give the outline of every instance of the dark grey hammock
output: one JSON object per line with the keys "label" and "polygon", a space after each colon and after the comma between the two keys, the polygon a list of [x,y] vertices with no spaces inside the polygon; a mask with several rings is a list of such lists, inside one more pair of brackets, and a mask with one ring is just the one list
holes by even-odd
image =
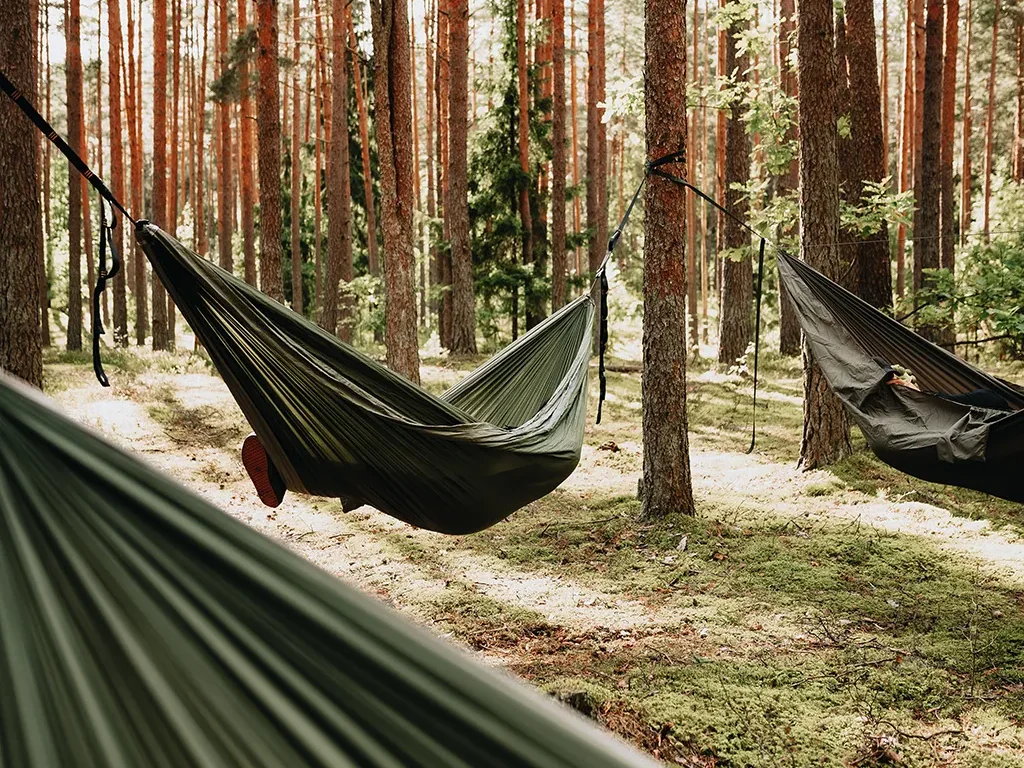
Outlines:
{"label": "dark grey hammock", "polygon": [[358,766],[365,768],[437,767],[653,768],[653,762],[568,711],[474,661],[233,518],[53,410],[40,395],[0,374],[0,767],[49,768],[80,766],[173,768],[247,766],[253,768]]}
{"label": "dark grey hammock", "polygon": [[347,510],[365,503],[415,526],[450,534],[470,533],[486,528],[557,487],[578,465],[584,433],[594,308],[589,296],[576,299],[439,397],[429,394],[202,257],[148,222],[136,224],[136,237],[156,272],[200,341],[292,491],[341,498]]}
{"label": "dark grey hammock", "polygon": [[[978,490],[1013,501],[1024,502],[1024,484],[1018,474],[1024,463],[1024,409],[1024,390],[987,374],[918,335],[795,258],[778,253],[779,272],[802,328],[822,373],[864,435],[871,450],[884,462],[903,472],[925,480]],[[993,410],[956,403],[935,393],[961,395],[977,390],[989,390],[1001,396],[1014,411]],[[886,384],[886,370],[875,358],[910,369],[922,391]]]}

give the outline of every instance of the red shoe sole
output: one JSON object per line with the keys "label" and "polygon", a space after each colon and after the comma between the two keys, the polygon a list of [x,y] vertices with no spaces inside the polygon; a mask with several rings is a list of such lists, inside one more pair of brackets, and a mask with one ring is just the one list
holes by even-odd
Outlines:
{"label": "red shoe sole", "polygon": [[283,500],[274,490],[271,483],[269,473],[269,458],[263,446],[255,435],[250,435],[244,440],[241,452],[243,464],[253,484],[262,503],[268,507],[275,508],[280,505]]}

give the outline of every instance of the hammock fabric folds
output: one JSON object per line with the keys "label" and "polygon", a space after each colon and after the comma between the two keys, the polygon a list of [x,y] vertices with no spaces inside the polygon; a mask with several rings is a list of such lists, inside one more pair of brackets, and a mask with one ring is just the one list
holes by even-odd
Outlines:
{"label": "hammock fabric folds", "polygon": [[0,767],[86,766],[177,768],[185,766],[367,766],[397,768],[403,766],[654,766],[647,759],[573,714],[458,652],[60,415],[22,385],[0,375]]}
{"label": "hammock fabric folds", "polygon": [[588,296],[571,303],[439,397],[427,393],[200,256],[148,222],[138,222],[136,231],[139,244],[200,341],[292,491],[341,498],[347,510],[365,503],[416,526],[450,534],[471,533],[487,527],[553,490],[574,470],[579,460],[585,423],[593,305]]}
{"label": "hammock fabric folds", "polygon": [[[782,253],[778,255],[780,275],[815,359],[827,381],[863,433],[871,450],[886,464],[921,479],[979,490],[1008,500],[1024,502],[1024,485],[1017,474],[1024,460],[1024,409],[1024,390],[985,373],[916,334],[797,259]],[[933,393],[962,394],[981,389],[992,390],[1007,400],[1014,412],[989,410],[957,403]],[[910,369],[923,392],[885,383],[885,370],[875,358]]]}

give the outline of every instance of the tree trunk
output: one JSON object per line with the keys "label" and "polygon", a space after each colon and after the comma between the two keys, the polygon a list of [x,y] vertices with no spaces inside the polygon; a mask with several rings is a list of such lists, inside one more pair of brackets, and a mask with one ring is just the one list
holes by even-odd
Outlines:
{"label": "tree trunk", "polygon": [[[257,30],[257,61],[258,77],[256,98],[257,108],[258,175],[260,214],[260,248],[259,273],[261,290],[272,298],[283,303],[281,181],[281,138],[278,25],[278,0],[256,0]],[[340,26],[342,45],[335,49],[343,51],[344,27]]]}
{"label": "tree trunk", "polygon": [[959,0],[946,0],[945,17],[944,56],[942,73],[940,166],[940,226],[941,242],[939,266],[952,272],[955,270],[955,234],[957,213],[954,195],[953,169],[954,161],[957,61],[959,20]]}
{"label": "tree trunk", "polygon": [[[605,256],[608,239],[607,208],[607,152],[606,129],[603,121],[605,96],[604,37],[604,0],[588,0],[588,68],[587,91],[587,185],[586,196],[587,228],[589,232],[588,251],[589,268],[592,273],[598,269]],[[598,342],[597,331],[601,324],[600,311],[600,301],[596,301],[597,315],[595,326],[595,349]]]}
{"label": "tree trunk", "polygon": [[[685,191],[668,181],[652,176],[645,192],[644,243],[644,308],[642,396],[643,404],[643,443],[642,516],[647,519],[663,517],[673,513],[696,515],[690,476],[686,398],[686,274],[682,257],[685,246]],[[649,160],[686,149],[686,69],[685,0],[645,0],[645,47],[646,155]]]}
{"label": "tree trunk", "polygon": [[883,150],[883,167],[884,175],[889,175],[889,77],[888,36],[888,0],[882,0],[881,47],[882,54],[881,63],[880,81],[882,142]]}
{"label": "tree trunk", "polygon": [[[913,147],[914,103],[915,99],[913,70],[914,54],[914,23],[913,4],[908,0],[905,25],[903,87],[898,178],[898,189],[902,193],[912,189],[913,169]],[[906,290],[906,225],[900,222],[897,229],[897,281],[896,292],[899,299],[904,297]]]}
{"label": "tree trunk", "polygon": [[552,313],[561,308],[566,302],[567,251],[566,246],[566,136],[565,121],[566,117],[565,72],[565,0],[552,0],[552,56],[553,76],[552,99],[552,220],[551,224],[552,242],[552,292],[551,299]]}
{"label": "tree trunk", "polygon": [[195,106],[196,137],[197,143],[194,152],[197,159],[195,189],[196,193],[194,215],[196,231],[196,245],[198,253],[205,256],[208,250],[206,219],[204,175],[204,159],[206,155],[205,141],[207,68],[208,52],[208,29],[210,0],[204,0],[203,23],[203,50],[197,88],[198,95]]}
{"label": "tree trunk", "polygon": [[[45,148],[41,158],[42,172],[42,189],[44,232],[44,250],[40,276],[41,328],[41,343],[43,347],[51,346],[50,324],[50,289],[53,266],[51,239],[51,142],[41,141]],[[51,72],[49,46],[49,3],[43,3],[42,26],[39,33],[40,51],[40,59],[45,58],[45,70],[40,60],[38,64],[40,79],[40,89],[37,96],[41,98],[45,86],[45,114],[49,120],[51,116]]]}
{"label": "tree trunk", "polygon": [[[36,387],[42,387],[42,369],[38,270],[36,266],[43,258],[42,210],[40,203],[38,132],[11,100],[4,98],[0,104],[0,166],[5,170],[0,190],[0,286],[0,368]],[[0,8],[0,69],[31,103],[36,103],[36,36],[28,0],[6,0]],[[74,30],[69,29],[69,43],[73,42],[80,22],[75,22]],[[78,2],[72,1],[72,19],[78,16]],[[72,182],[70,191],[73,198],[78,185]],[[79,52],[69,44],[69,54]],[[69,103],[77,103],[72,100],[69,85]],[[78,173],[71,169],[72,178]]]}
{"label": "tree trunk", "polygon": [[294,0],[292,8],[293,34],[293,71],[292,76],[293,110],[291,146],[290,243],[292,309],[299,314],[304,314],[302,262],[300,234],[301,190],[302,167],[300,150],[301,104],[299,88],[300,32],[300,11],[299,0]]}
{"label": "tree trunk", "polygon": [[[781,86],[784,94],[795,101],[798,96],[797,72],[791,61],[792,47],[796,30],[796,11],[795,0],[781,0],[780,7],[781,16],[779,38],[779,50]],[[780,286],[780,354],[793,358],[800,353],[801,330],[795,314],[785,291],[784,286]],[[779,176],[778,188],[780,195],[796,195],[799,187],[799,169],[798,158],[794,156],[785,172]],[[796,114],[794,119],[787,128],[784,138],[786,142],[798,141]],[[784,231],[785,236],[792,236],[795,229],[791,226]]]}
{"label": "tree trunk", "polygon": [[468,33],[469,7],[468,0],[452,0],[449,4],[449,44],[450,60],[449,117],[449,172],[448,195],[445,205],[450,224],[450,240],[452,271],[452,338],[451,351],[455,354],[471,354],[477,351],[475,332],[475,299],[474,295],[468,207],[467,149],[468,143]]}
{"label": "tree trunk", "polygon": [[[121,44],[122,32],[120,16],[120,3],[116,0],[107,0],[109,48],[109,118],[111,161],[111,191],[116,199],[125,201],[124,152],[122,129],[121,86]],[[113,337],[116,347],[126,347],[128,343],[126,291],[126,279],[123,271],[113,281]],[[118,222],[119,214],[115,211],[110,211],[116,225],[112,233],[115,247],[119,255],[123,253],[123,233],[126,222]]]}
{"label": "tree trunk", "polygon": [[[168,212],[167,225],[171,234],[177,236],[179,209],[178,203],[179,189],[178,161],[179,157],[179,115],[181,52],[181,0],[172,0],[171,12],[172,16],[173,66],[171,79],[172,83],[170,134],[170,166],[166,191]],[[167,348],[173,351],[176,347],[176,314],[173,300],[170,295],[166,295]]]}
{"label": "tree trunk", "polygon": [[[69,163],[68,235],[69,239],[69,289],[67,339],[67,350],[77,351],[82,349],[82,281],[81,272],[82,252],[81,248],[82,226],[82,189],[78,172]],[[81,155],[81,144],[83,113],[83,77],[81,53],[81,16],[79,0],[68,0],[65,19],[66,47],[67,52],[66,69],[68,136],[70,147]]]}
{"label": "tree trunk", "polygon": [[[846,5],[847,35],[846,48],[849,78],[851,131],[850,154],[854,160],[851,189],[853,199],[859,202],[863,199],[865,182],[881,182],[885,177],[885,146],[875,44],[876,39],[872,0],[848,0]],[[892,308],[892,284],[887,224],[883,221],[876,230],[866,234],[857,233],[856,264],[858,295],[877,308]]]}
{"label": "tree trunk", "polygon": [[[698,230],[696,222],[698,198],[688,189],[686,195],[686,225],[687,233],[686,256],[687,282],[687,320],[690,344],[693,349],[699,350],[699,318],[697,302],[699,280],[697,272],[697,236]],[[697,141],[699,105],[694,104],[689,117],[687,140],[688,152],[686,156],[687,170],[687,179],[692,183],[696,183],[697,153]],[[695,0],[693,4],[692,45],[692,58],[689,63],[689,75],[693,83],[693,91],[699,94],[698,71],[699,19],[699,3]],[[624,157],[620,160],[619,189],[620,221],[624,212],[623,207],[622,170]],[[625,79],[625,46],[623,52],[623,75]]]}
{"label": "tree trunk", "polygon": [[[921,288],[927,288],[935,282],[925,271],[936,269],[940,266],[940,154],[943,59],[943,13],[942,0],[927,0],[927,14],[925,72],[925,86],[923,96],[923,116],[921,185],[919,193],[919,216],[920,228],[915,230],[915,269],[921,273],[915,275],[915,280]],[[932,326],[920,326],[917,331],[927,339],[937,342],[941,339],[940,329]]]}
{"label": "tree trunk", "polygon": [[374,48],[376,125],[380,163],[381,203],[386,301],[386,331],[387,361],[389,368],[419,384],[419,363],[414,282],[412,187],[413,182],[411,122],[411,76],[407,51],[409,32],[405,0],[370,0]]}
{"label": "tree trunk", "polygon": [[[448,115],[450,72],[449,17],[448,0],[439,0],[437,15],[437,50],[435,58],[436,96],[436,112],[438,124],[436,153],[438,160],[436,185],[440,212],[442,220],[442,239],[447,243],[450,238],[450,227],[449,214],[446,208],[449,182],[449,143],[448,139],[449,121]],[[440,249],[437,256],[439,285],[443,288],[439,304],[439,319],[440,339],[443,347],[450,349],[452,344],[452,274],[450,250]]]}
{"label": "tree trunk", "polygon": [[972,0],[968,0],[965,23],[967,29],[964,70],[964,99],[962,124],[961,163],[960,238],[961,247],[965,244],[967,233],[971,230],[972,218],[971,202],[972,182],[972,172],[970,140],[973,127],[971,85],[971,58],[973,37],[972,30]]}
{"label": "tree trunk", "polygon": [[[126,74],[127,117],[131,163],[131,203],[134,211],[141,212],[143,208],[143,167],[140,123],[141,101],[141,93],[137,87],[135,49],[135,35],[132,10],[132,0],[126,2],[127,16],[128,56],[128,66]],[[134,273],[133,294],[136,310],[136,346],[144,346],[149,331],[147,277],[147,264],[145,255],[135,242],[134,231],[131,238],[134,246]]]}
{"label": "tree trunk", "polygon": [[[529,156],[529,112],[530,108],[528,74],[526,20],[527,13],[526,0],[517,0],[517,67],[518,89],[518,141],[520,169],[524,178],[520,185],[518,205],[522,228],[521,239],[521,258],[524,265],[531,264],[533,260],[533,237],[534,233],[529,200],[530,167]],[[591,0],[592,4],[602,0]]]}
{"label": "tree trunk", "polygon": [[[219,126],[218,144],[219,143],[217,175],[218,179],[218,239],[219,265],[223,269],[233,273],[232,233],[233,229],[232,182],[232,154],[233,138],[231,132],[231,103],[225,99],[218,102]],[[220,72],[223,73],[228,54],[228,0],[219,0],[219,32]]]}
{"label": "tree trunk", "polygon": [[428,319],[426,302],[427,284],[426,268],[428,257],[423,241],[423,210],[421,194],[420,129],[418,99],[416,50],[416,28],[413,22],[412,6],[410,4],[410,39],[409,43],[410,57],[411,87],[413,126],[413,155],[415,212],[420,215],[415,217],[415,242],[414,249],[422,249],[418,262],[419,275],[418,296],[419,304],[418,319],[421,327],[425,327]]}
{"label": "tree trunk", "polygon": [[314,242],[315,298],[313,309],[314,318],[323,328],[324,324],[324,306],[322,253],[322,189],[323,185],[322,168],[324,105],[325,73],[323,27],[320,12],[319,0],[314,0],[316,53],[315,58],[316,121],[315,130],[315,173],[314,196]]}
{"label": "tree trunk", "polygon": [[340,282],[344,281],[346,293],[352,277],[352,240],[350,162],[348,132],[348,74],[345,52],[346,25],[344,0],[333,0],[332,9],[333,20],[332,37],[332,121],[337,121],[331,130],[332,139],[329,143],[328,174],[328,259],[322,327],[349,343],[352,337],[352,317],[351,306],[347,296],[343,299],[339,296]]}
{"label": "tree trunk", "polygon": [[[833,44],[833,7],[830,0],[802,0],[798,20],[798,71],[801,106],[799,113],[800,150],[800,175],[801,257],[832,280],[840,279],[841,266],[836,245],[839,222],[838,165],[836,121],[838,114],[837,73]],[[806,470],[828,465],[847,457],[852,452],[847,419],[840,402],[830,390],[805,343],[804,348],[804,425],[801,446],[801,461]]]}
{"label": "tree trunk", "polygon": [[1024,180],[1024,24],[1018,19],[1015,29],[1016,77],[1016,102],[1012,164],[1012,173],[1014,181],[1020,182]]}
{"label": "tree trunk", "polygon": [[[738,222],[728,217],[719,235],[719,251],[723,253],[718,362],[725,366],[731,366],[745,356],[748,345],[753,337],[752,300],[752,262],[750,250],[750,234]],[[745,186],[749,178],[751,146],[742,117],[744,108],[739,98],[734,98],[726,111],[727,115],[725,144],[724,189],[725,207],[743,221],[747,218],[749,207],[746,195],[734,186]],[[737,55],[737,39],[746,29],[748,23],[735,19],[725,31],[724,67],[732,77],[740,90],[746,87],[749,60],[747,52]]]}
{"label": "tree trunk", "polygon": [[[425,42],[425,55],[424,84],[426,111],[426,165],[427,187],[427,215],[430,223],[427,228],[427,243],[425,257],[429,262],[429,280],[432,287],[436,287],[439,281],[439,264],[433,225],[437,213],[435,198],[435,148],[434,139],[435,103],[433,82],[434,64],[432,29],[436,18],[432,1],[428,3],[424,20]],[[430,315],[438,314],[438,332],[440,338],[440,306],[435,293],[431,292],[428,302]]]}
{"label": "tree trunk", "polygon": [[[249,70],[249,55],[243,55],[239,61],[238,72],[240,97],[239,110],[241,115],[238,138],[241,154],[244,159],[239,168],[240,206],[243,254],[243,269],[244,279],[252,286],[257,285],[254,216],[255,197],[254,190],[255,182],[252,163],[253,149],[251,88],[252,80]],[[239,35],[247,33],[249,26],[247,16],[247,7],[250,0],[239,0],[237,20]]]}
{"label": "tree trunk", "polygon": [[922,155],[924,128],[924,98],[926,55],[925,0],[914,0],[915,27],[914,32],[914,109],[913,170],[915,207],[913,221],[913,291],[921,290],[922,264],[923,255],[921,249],[923,242],[919,237],[923,226],[921,219],[922,209],[923,164]]}
{"label": "tree trunk", "polygon": [[[581,230],[581,200],[578,192],[579,176],[578,108],[578,92],[576,59],[577,55],[576,44],[575,0],[571,0],[570,13],[571,26],[570,24],[570,111],[572,166],[572,182],[575,192],[573,196],[573,230],[575,234],[579,234]],[[577,278],[583,274],[582,255],[582,247],[577,243],[574,254],[575,260],[574,267]]]}
{"label": "tree trunk", "polygon": [[362,166],[366,204],[368,256],[368,267],[370,274],[376,277],[380,274],[376,219],[373,188],[373,181],[370,156],[369,122],[366,101],[363,97],[361,67],[358,55],[358,45],[350,8],[346,14],[348,21],[348,32],[352,56],[352,66],[359,124]]}

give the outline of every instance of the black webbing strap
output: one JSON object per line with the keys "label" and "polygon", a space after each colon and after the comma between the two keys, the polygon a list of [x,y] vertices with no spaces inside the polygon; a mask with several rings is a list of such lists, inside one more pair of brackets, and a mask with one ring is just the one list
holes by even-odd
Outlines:
{"label": "black webbing strap", "polygon": [[680,152],[662,157],[647,165],[648,174],[660,177],[687,189],[748,231],[760,240],[756,300],[755,341],[753,379],[753,406],[751,444],[747,451],[748,455],[754,450],[756,438],[756,406],[760,341],[760,320],[763,291],[764,257],[767,242],[766,238],[743,220],[714,199],[684,179],[661,170],[660,166],[673,162],[680,162]]}
{"label": "black webbing strap", "polygon": [[[106,214],[106,209],[103,199],[100,199],[100,243],[97,281],[92,298],[92,338],[94,372],[100,384],[106,388],[110,385],[103,369],[100,354],[100,336],[105,334],[100,313],[100,301],[107,282],[115,277],[120,270],[121,260],[114,245],[112,233],[117,224],[113,216],[108,224]],[[107,250],[109,246],[112,267],[107,271]]]}
{"label": "black webbing strap", "polygon": [[85,178],[97,191],[101,197],[108,202],[134,224],[135,220],[109,190],[101,178],[96,176],[82,159],[53,128],[47,120],[41,116],[35,108],[10,81],[3,72],[0,72],[0,89],[9,96],[12,100],[40,131],[67,159]]}
{"label": "black webbing strap", "polygon": [[[104,332],[99,313],[101,296],[107,282],[119,272],[121,261],[114,247],[111,233],[117,222],[111,215],[111,223],[107,223],[104,200],[134,224],[135,220],[109,190],[101,178],[95,175],[84,161],[40,114],[4,74],[0,71],[0,88],[42,133],[51,142],[97,191],[100,197],[100,258],[97,283],[93,292],[92,312],[93,354],[94,372],[102,386],[110,386],[103,369],[100,357],[99,338]],[[106,254],[109,245],[111,256],[111,270],[106,269]]]}

